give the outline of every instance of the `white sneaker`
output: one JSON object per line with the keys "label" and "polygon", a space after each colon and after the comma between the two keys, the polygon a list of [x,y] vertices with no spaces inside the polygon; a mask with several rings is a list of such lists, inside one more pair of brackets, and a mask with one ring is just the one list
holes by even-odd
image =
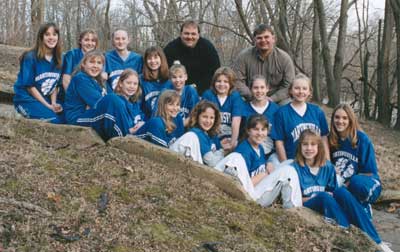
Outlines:
{"label": "white sneaker", "polygon": [[381,250],[381,252],[395,252],[389,247],[389,243],[385,242],[380,242],[382,243],[378,244]]}

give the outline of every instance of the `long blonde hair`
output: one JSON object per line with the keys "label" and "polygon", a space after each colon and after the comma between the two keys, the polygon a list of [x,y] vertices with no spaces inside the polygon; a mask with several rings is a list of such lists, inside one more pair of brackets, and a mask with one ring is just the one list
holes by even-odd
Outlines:
{"label": "long blonde hair", "polygon": [[172,90],[165,90],[160,96],[158,102],[157,112],[156,115],[161,117],[164,121],[166,125],[166,129],[168,133],[170,133],[176,129],[176,126],[172,119],[168,114],[166,110],[166,106],[167,104],[171,104],[175,102],[180,102],[181,97],[180,96],[176,91]]}
{"label": "long blonde hair", "polygon": [[136,102],[141,98],[142,94],[142,90],[138,73],[134,70],[130,68],[128,68],[123,71],[119,77],[117,84],[115,88],[114,92],[118,94],[122,94],[122,90],[121,85],[122,84],[124,80],[128,79],[130,76],[134,76],[138,79],[139,83],[138,84],[138,89],[135,94],[130,97],[129,100],[132,102]]}

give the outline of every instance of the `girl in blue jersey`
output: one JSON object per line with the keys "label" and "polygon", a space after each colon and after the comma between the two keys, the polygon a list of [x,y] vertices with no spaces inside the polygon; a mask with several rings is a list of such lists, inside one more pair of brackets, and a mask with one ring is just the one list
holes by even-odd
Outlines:
{"label": "girl in blue jersey", "polygon": [[296,154],[295,162],[293,164],[298,174],[303,198],[303,205],[324,215],[328,221],[332,221],[343,227],[348,227],[352,224],[358,227],[367,234],[378,244],[387,249],[386,245],[383,244],[370,218],[356,198],[344,187],[338,187],[336,177],[335,167],[326,158],[325,148],[321,136],[309,129],[303,131],[300,137]]}
{"label": "girl in blue jersey", "polygon": [[[246,137],[235,149],[235,153],[239,153],[245,162],[246,169],[254,190],[252,194],[250,194],[257,202],[263,206],[270,206],[276,198],[282,193],[283,205],[286,208],[297,206],[302,206],[301,197],[298,179],[296,172],[291,166],[285,165],[274,167],[271,162],[267,162],[264,149],[262,145],[268,133],[268,120],[262,115],[253,115],[247,120],[245,133]],[[240,163],[229,162],[228,161],[227,166],[232,166],[232,163],[235,167],[240,168]]]}
{"label": "girl in blue jersey", "polygon": [[136,71],[128,68],[123,71],[119,77],[117,85],[115,89],[115,93],[121,98],[125,105],[129,114],[129,119],[132,121],[128,124],[132,125],[132,128],[130,128],[130,133],[135,134],[140,127],[144,125],[144,114],[141,109],[140,102],[141,95],[142,93],[141,88],[139,82],[139,77]]}
{"label": "girl in blue jersey", "polygon": [[78,43],[79,47],[66,52],[63,58],[62,85],[64,90],[68,90],[67,89],[71,80],[72,73],[76,70],[85,53],[95,49],[98,47],[98,37],[95,31],[91,30],[86,30],[80,33]]}
{"label": "girl in blue jersey", "polygon": [[361,130],[355,115],[351,107],[346,104],[340,104],[333,110],[331,121],[331,132],[329,135],[329,142],[331,153],[331,159],[336,168],[340,184],[344,184],[351,193],[355,196],[372,218],[371,208],[371,204],[375,202],[379,196],[382,189],[377,166],[373,144],[367,135]]}
{"label": "girl in blue jersey", "polygon": [[240,126],[243,107],[244,103],[239,93],[235,90],[233,90],[234,86],[235,78],[235,74],[231,68],[227,67],[221,67],[217,69],[212,79],[211,86],[209,90],[205,91],[202,98],[211,102],[215,103],[219,109],[221,114],[221,127],[219,136],[221,139],[226,138],[230,138],[232,148],[237,147]]}
{"label": "girl in blue jersey", "polygon": [[142,89],[143,93],[142,98],[142,108],[144,112],[147,120],[148,119],[155,114],[157,107],[157,99],[161,92],[166,89],[173,89],[173,85],[169,79],[168,65],[167,60],[163,51],[159,46],[153,46],[146,49],[144,56],[143,74],[140,77],[140,82],[142,85]]}
{"label": "girl in blue jersey", "polygon": [[106,62],[105,67],[105,71],[107,75],[107,90],[109,93],[113,91],[117,85],[118,79],[120,75],[125,69],[130,68],[141,74],[143,65],[143,60],[142,56],[128,49],[128,46],[130,42],[130,38],[127,31],[122,29],[118,29],[113,32],[111,38],[112,44],[114,48],[113,50],[106,52],[105,56]]}
{"label": "girl in blue jersey", "polygon": [[328,160],[329,158],[329,151],[327,137],[329,131],[324,112],[316,105],[310,103],[307,101],[311,98],[312,90],[311,82],[308,77],[300,73],[289,86],[289,95],[292,100],[290,103],[279,108],[275,115],[273,129],[272,127],[271,138],[275,140],[275,146],[279,161],[282,162],[289,159],[293,159],[294,157],[299,138],[302,132],[307,129],[311,129],[321,135],[324,145]]}
{"label": "girl in blue jersey", "polygon": [[189,115],[192,110],[199,101],[199,96],[195,88],[191,85],[185,85],[187,78],[188,78],[186,68],[178,62],[179,63],[174,62],[169,71],[170,79],[173,85],[174,90],[178,92],[181,96],[181,106],[180,113],[184,121],[184,125],[187,126],[189,122]]}
{"label": "girl in blue jersey", "polygon": [[[270,100],[267,94],[269,91],[269,86],[264,76],[260,75],[254,75],[250,84],[250,90],[252,94],[252,101],[246,102],[243,110],[242,125],[246,122],[250,116],[259,114],[264,116],[268,120],[269,124],[269,129],[271,129],[273,124],[275,114],[279,108],[277,104]],[[273,153],[275,149],[273,140],[268,135],[262,145],[267,156],[272,153]]]}
{"label": "girl in blue jersey", "polygon": [[157,111],[156,116],[147,121],[137,132],[137,136],[157,145],[164,147],[168,147],[176,141],[179,137],[183,135],[184,131],[183,120],[179,114],[180,106],[180,95],[176,91],[172,90],[167,90],[161,94],[159,98]]}
{"label": "girl in blue jersey", "polygon": [[106,95],[106,91],[102,81],[101,74],[104,64],[104,57],[101,51],[94,50],[86,53],[81,63],[81,71],[72,77],[71,81],[66,93],[65,102],[65,111],[67,122],[74,125],[87,126],[94,128],[99,135],[105,140],[118,136],[124,136],[129,133],[132,127],[130,117],[124,102],[116,94],[110,94]]}
{"label": "girl in blue jersey", "polygon": [[45,120],[54,123],[64,123],[63,116],[59,114],[64,110],[57,100],[58,87],[60,83],[62,59],[61,53],[62,49],[59,28],[53,23],[46,23],[41,25],[38,32],[35,46],[31,49],[23,54],[20,59],[20,71],[18,75],[17,80],[14,86],[15,95],[13,99],[16,110],[26,118]]}
{"label": "girl in blue jersey", "polygon": [[180,153],[197,162],[213,167],[224,157],[224,150],[227,150],[231,148],[229,139],[218,140],[218,132],[221,121],[219,111],[215,104],[208,101],[203,100],[196,105],[191,113],[188,126],[190,130],[177,140],[170,148],[176,152]]}

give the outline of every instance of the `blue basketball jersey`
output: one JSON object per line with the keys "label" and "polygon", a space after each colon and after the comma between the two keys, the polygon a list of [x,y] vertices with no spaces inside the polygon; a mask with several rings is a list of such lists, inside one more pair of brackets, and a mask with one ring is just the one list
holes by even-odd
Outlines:
{"label": "blue basketball jersey", "polygon": [[199,128],[195,127],[195,128],[190,129],[190,131],[195,133],[199,140],[200,146],[200,151],[202,156],[211,151],[214,152],[222,148],[219,138],[216,136],[212,137],[210,136],[205,132]]}
{"label": "blue basketball jersey", "polygon": [[62,73],[65,74],[72,75],[72,74],[74,71],[79,65],[84,56],[84,54],[81,48],[75,48],[65,53],[64,57],[63,58],[63,69]]}
{"label": "blue basketball jersey", "polygon": [[259,155],[256,151],[247,140],[242,141],[236,148],[235,151],[241,154],[244,159],[246,163],[247,168],[249,172],[250,177],[252,177],[258,174],[266,171],[266,166],[265,168],[266,163],[265,154],[262,146],[260,145],[258,146],[259,150]]}
{"label": "blue basketball jersey", "polygon": [[70,84],[67,90],[65,98],[64,109],[66,116],[67,122],[70,123],[76,122],[76,119],[80,117],[88,108],[92,109],[96,107],[97,102],[106,94],[106,90],[102,87],[99,84],[96,80],[85,73],[81,71],[72,77]]}
{"label": "blue basketball jersey", "polygon": [[332,162],[340,171],[340,175],[347,181],[354,175],[361,173],[372,173],[374,178],[379,179],[378,170],[376,161],[374,148],[372,143],[367,135],[363,132],[358,130],[357,133],[357,142],[355,147],[353,148],[349,137],[344,140],[339,139],[339,149],[331,149],[331,158]]}
{"label": "blue basketball jersey", "polygon": [[124,70],[128,68],[135,70],[138,74],[142,74],[143,62],[143,57],[140,55],[130,50],[129,56],[124,60],[119,56],[116,50],[112,50],[105,53],[105,59],[106,60],[105,67],[105,71],[108,75],[107,86],[107,91],[109,92],[114,90],[117,84],[119,77]]}
{"label": "blue basketball jersey", "polygon": [[302,166],[296,162],[291,163],[298,173],[300,185],[303,197],[310,197],[314,196],[317,192],[333,192],[337,187],[336,175],[334,167],[330,161],[327,161],[325,165],[319,168],[317,175],[312,174],[308,166]]}
{"label": "blue basketball jersey", "polygon": [[38,59],[36,55],[36,51],[30,51],[24,55],[24,57],[20,64],[20,70],[18,74],[17,79],[14,85],[14,93],[15,91],[14,102],[16,106],[20,102],[26,102],[37,101],[26,89],[30,87],[35,87],[46,100],[50,103],[50,95],[52,94],[56,87],[60,85],[61,69],[57,68],[55,63],[54,56],[49,62],[45,59]]}
{"label": "blue basketball jersey", "polygon": [[179,115],[173,119],[176,126],[175,130],[170,133],[168,133],[166,129],[166,125],[162,117],[159,116],[153,117],[148,121],[138,130],[137,135],[140,138],[145,139],[150,142],[168,148],[172,144],[181,136],[184,134],[184,129],[183,120]]}
{"label": "blue basketball jersey", "polygon": [[308,129],[312,130],[318,134],[322,136],[326,136],[329,132],[327,123],[325,115],[323,111],[316,105],[307,102],[307,106],[305,114],[301,116],[296,112],[290,104],[285,105],[279,108],[275,115],[273,129],[272,127],[271,138],[275,140],[279,140],[283,141],[286,153],[288,159],[293,159],[295,155],[296,150],[298,141],[301,134],[304,130]]}
{"label": "blue basketball jersey", "polygon": [[219,108],[221,116],[221,130],[220,137],[229,137],[232,133],[231,127],[232,125],[232,117],[238,116],[241,117],[243,112],[244,103],[240,95],[237,91],[234,91],[228,96],[222,105],[219,100],[217,95],[213,91],[209,89],[209,90],[205,91],[203,95],[202,99],[207,100],[215,104]]}
{"label": "blue basketball jersey", "polygon": [[163,90],[168,89],[173,89],[173,85],[171,81],[167,80],[163,82],[157,81],[148,81],[144,79],[142,75],[140,77],[140,81],[142,89],[142,109],[147,119],[151,117],[154,115],[157,108],[157,101],[160,94]]}
{"label": "blue basketball jersey", "polygon": [[183,119],[189,118],[190,113],[193,109],[195,106],[200,100],[199,96],[195,88],[189,85],[187,85],[183,88],[181,96],[180,113]]}
{"label": "blue basketball jersey", "polygon": [[127,110],[129,117],[130,122],[129,125],[133,125],[131,127],[135,126],[138,122],[143,121],[144,121],[144,114],[141,109],[140,104],[141,103],[136,102],[132,102],[128,100],[123,96],[121,95],[117,95],[123,102]]}

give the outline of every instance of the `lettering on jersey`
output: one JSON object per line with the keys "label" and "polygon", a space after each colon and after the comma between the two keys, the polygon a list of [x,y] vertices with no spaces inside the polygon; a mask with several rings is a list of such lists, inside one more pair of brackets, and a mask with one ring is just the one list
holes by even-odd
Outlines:
{"label": "lettering on jersey", "polygon": [[58,80],[60,78],[60,74],[59,73],[51,72],[46,72],[44,73],[43,73],[35,77],[35,82],[37,82],[43,79],[48,78],[52,78]]}
{"label": "lettering on jersey", "polygon": [[325,190],[325,186],[319,186],[315,185],[317,186],[312,186],[305,189],[303,193],[303,195],[308,195],[319,192],[324,192]]}
{"label": "lettering on jersey", "polygon": [[342,158],[337,159],[335,163],[335,167],[340,170],[340,175],[346,180],[347,180],[353,176],[355,172],[354,166],[352,162],[347,158],[342,157]]}
{"label": "lettering on jersey", "polygon": [[56,85],[55,84],[57,81],[57,79],[51,78],[47,79],[41,84],[41,91],[45,97],[52,93]]}
{"label": "lettering on jersey", "polygon": [[119,76],[113,80],[112,83],[112,88],[114,91],[117,85],[119,80]]}
{"label": "lettering on jersey", "polygon": [[105,89],[103,86],[101,95],[103,96],[107,95],[107,92],[106,87]]}
{"label": "lettering on jersey", "polygon": [[141,121],[142,121],[141,115],[136,115],[134,118],[134,124],[136,124]]}
{"label": "lettering on jersey", "polygon": [[230,124],[231,122],[231,113],[227,112],[221,112],[221,124]]}
{"label": "lettering on jersey", "polygon": [[185,119],[187,114],[188,116],[189,114],[189,109],[184,107],[181,107],[180,110],[180,112],[183,118]]}
{"label": "lettering on jersey", "polygon": [[122,70],[115,70],[111,72],[109,76],[111,78],[115,76],[117,76],[122,75],[120,74],[124,71]]}
{"label": "lettering on jersey", "polygon": [[158,96],[160,92],[161,91],[151,91],[153,92],[149,92],[145,97],[145,101],[149,101],[148,100],[153,98],[154,97]]}
{"label": "lettering on jersey", "polygon": [[354,162],[358,163],[358,157],[354,155],[351,153],[344,151],[335,151],[334,153],[333,151],[332,157],[334,158],[338,158],[342,157],[352,160]]}
{"label": "lettering on jersey", "polygon": [[265,166],[265,164],[260,165],[256,170],[255,170],[251,172],[250,177],[253,177],[261,173],[266,171]]}
{"label": "lettering on jersey", "polygon": [[294,142],[296,142],[299,138],[302,132],[308,129],[312,130],[313,131],[319,135],[320,135],[320,128],[316,125],[312,123],[302,123],[298,125],[292,130],[291,134]]}

